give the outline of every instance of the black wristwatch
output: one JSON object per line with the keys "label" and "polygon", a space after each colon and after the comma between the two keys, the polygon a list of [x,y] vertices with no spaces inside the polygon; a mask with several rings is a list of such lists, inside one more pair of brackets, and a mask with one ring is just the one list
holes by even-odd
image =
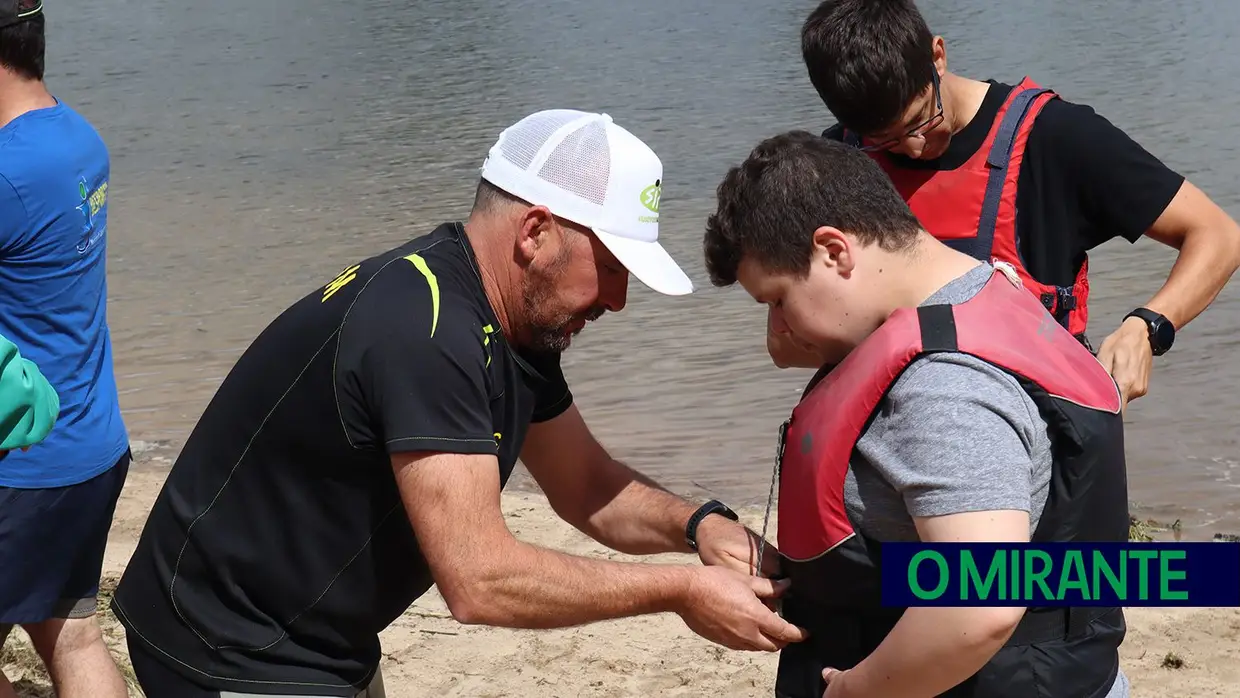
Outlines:
{"label": "black wristwatch", "polygon": [[1173,345],[1176,332],[1174,325],[1163,315],[1146,308],[1136,308],[1125,316],[1124,321],[1131,317],[1136,317],[1141,319],[1148,325],[1149,339],[1154,356],[1160,356],[1166,353]]}
{"label": "black wristwatch", "polygon": [[711,500],[698,508],[688,521],[686,525],[685,535],[686,541],[692,550],[697,550],[697,529],[702,520],[712,514],[719,514],[733,521],[738,521],[739,517],[735,512],[718,500]]}

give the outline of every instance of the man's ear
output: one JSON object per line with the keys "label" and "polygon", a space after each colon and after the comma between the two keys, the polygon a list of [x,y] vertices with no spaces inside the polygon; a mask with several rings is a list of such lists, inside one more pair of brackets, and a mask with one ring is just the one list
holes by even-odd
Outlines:
{"label": "man's ear", "polygon": [[813,244],[812,263],[822,264],[842,275],[849,275],[855,267],[856,261],[854,254],[854,241],[837,228],[830,226],[821,226],[813,232]]}
{"label": "man's ear", "polygon": [[554,219],[549,210],[544,206],[533,206],[520,211],[518,222],[518,232],[514,251],[518,262],[523,266],[531,264],[540,251],[550,244],[554,226]]}

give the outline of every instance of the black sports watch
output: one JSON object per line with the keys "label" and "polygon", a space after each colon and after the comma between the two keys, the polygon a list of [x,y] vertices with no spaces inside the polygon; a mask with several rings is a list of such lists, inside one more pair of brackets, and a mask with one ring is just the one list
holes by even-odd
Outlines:
{"label": "black sports watch", "polygon": [[1124,317],[1125,322],[1129,317],[1136,317],[1141,319],[1148,325],[1149,339],[1154,356],[1160,356],[1166,353],[1173,345],[1176,333],[1176,329],[1169,319],[1161,314],[1146,308],[1138,308],[1133,310]]}
{"label": "black sports watch", "polygon": [[738,521],[739,517],[735,512],[718,500],[711,500],[698,508],[688,521],[686,525],[685,536],[687,543],[693,551],[698,549],[696,537],[698,527],[702,520],[712,514],[719,514],[733,521]]}

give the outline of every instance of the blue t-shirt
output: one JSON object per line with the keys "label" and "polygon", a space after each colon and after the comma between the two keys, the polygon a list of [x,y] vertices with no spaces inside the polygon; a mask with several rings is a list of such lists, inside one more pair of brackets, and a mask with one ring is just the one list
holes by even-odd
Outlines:
{"label": "blue t-shirt", "polygon": [[128,449],[128,436],[120,412],[106,312],[106,241],[110,160],[106,145],[89,122],[63,103],[27,113],[0,129],[0,333],[14,342],[24,356],[38,365],[62,399],[59,418],[47,438],[26,452],[12,451],[0,461],[0,486],[20,488],[58,487],[83,482],[111,468]]}

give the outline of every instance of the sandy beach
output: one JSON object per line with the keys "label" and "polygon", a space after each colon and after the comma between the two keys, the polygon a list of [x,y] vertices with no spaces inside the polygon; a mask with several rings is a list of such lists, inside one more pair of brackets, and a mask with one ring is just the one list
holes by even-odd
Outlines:
{"label": "sandy beach", "polygon": [[[734,698],[771,695],[777,655],[735,652],[714,645],[691,633],[677,616],[670,614],[615,621],[562,630],[533,632],[458,625],[448,614],[441,598],[432,590],[383,633],[385,686],[391,698],[442,696],[499,697],[536,696],[543,698],[646,696],[711,696]],[[1237,695],[1240,690],[1240,609],[1133,609],[1128,612],[1130,632],[1122,651],[1124,669],[1133,681],[1133,696],[1190,698]],[[121,574],[166,472],[167,458],[153,454],[131,472],[118,506],[104,568],[105,581]],[[508,492],[502,498],[511,531],[523,540],[581,555],[627,559],[596,544],[555,517],[544,498],[535,493]],[[16,631],[4,655],[4,671],[17,684],[19,695],[40,698],[52,695],[45,677],[30,665],[24,635]],[[123,632],[110,613],[104,615],[105,631],[120,661],[125,662]],[[741,514],[748,525],[760,530],[762,510],[748,509]],[[660,562],[685,562],[685,556],[671,555],[649,558]]]}

